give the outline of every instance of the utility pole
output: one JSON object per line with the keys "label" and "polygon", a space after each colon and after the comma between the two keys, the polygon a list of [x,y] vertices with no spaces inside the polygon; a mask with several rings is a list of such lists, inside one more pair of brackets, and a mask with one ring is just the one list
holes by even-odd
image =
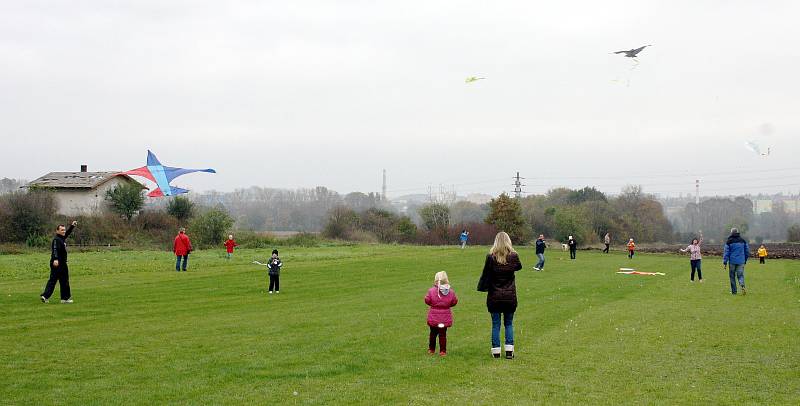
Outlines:
{"label": "utility pole", "polygon": [[521,184],[521,180],[526,179],[521,177],[520,176],[519,172],[516,172],[516,176],[512,178],[515,180],[514,184],[515,188],[514,190],[516,199],[520,199],[522,196],[522,191],[523,193],[522,187],[526,185]]}
{"label": "utility pole", "polygon": [[699,211],[700,197],[700,180],[698,179],[697,178],[695,183],[696,187],[696,192],[695,199],[695,203],[697,206]]}
{"label": "utility pole", "polygon": [[387,201],[387,188],[386,173],[386,169],[383,169],[383,173],[382,192],[382,199],[383,201]]}

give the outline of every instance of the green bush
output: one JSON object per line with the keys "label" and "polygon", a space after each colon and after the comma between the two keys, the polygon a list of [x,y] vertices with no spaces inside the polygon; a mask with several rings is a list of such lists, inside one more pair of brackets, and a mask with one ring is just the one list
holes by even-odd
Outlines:
{"label": "green bush", "polygon": [[234,224],[234,220],[223,207],[219,207],[210,209],[199,215],[192,222],[189,228],[199,246],[209,247],[213,247],[223,243],[227,238],[227,233]]}
{"label": "green bush", "polygon": [[169,201],[166,209],[167,213],[182,222],[185,222],[194,216],[195,206],[187,197],[177,196]]}
{"label": "green bush", "polygon": [[316,234],[308,233],[300,233],[290,237],[286,239],[283,243],[288,246],[309,247],[314,247],[319,246],[322,241]]}
{"label": "green bush", "polygon": [[4,195],[0,201],[0,240],[18,243],[27,242],[30,236],[47,235],[55,228],[54,220],[57,207],[52,194],[46,190],[31,189],[27,192],[21,192]]}
{"label": "green bush", "polygon": [[43,235],[36,234],[32,234],[27,237],[26,241],[26,245],[29,247],[41,248],[48,247],[52,240],[50,237]]}
{"label": "green bush", "polygon": [[106,192],[106,199],[110,201],[112,210],[116,213],[124,217],[129,221],[144,205],[144,195],[140,184],[136,183],[128,182],[119,184],[112,189]]}
{"label": "green bush", "polygon": [[261,248],[259,249],[271,248],[277,245],[277,241],[273,235],[269,234],[249,232],[239,232],[233,236],[238,245],[243,248]]}

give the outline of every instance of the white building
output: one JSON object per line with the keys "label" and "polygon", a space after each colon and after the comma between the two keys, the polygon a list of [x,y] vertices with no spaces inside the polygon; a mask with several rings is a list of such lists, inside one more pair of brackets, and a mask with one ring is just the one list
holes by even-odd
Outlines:
{"label": "white building", "polygon": [[67,216],[102,214],[109,211],[110,205],[106,198],[106,193],[118,185],[129,183],[133,183],[146,190],[145,186],[126,175],[122,175],[117,172],[88,172],[84,164],[79,172],[51,172],[29,183],[26,187],[46,188],[52,190],[58,207],[58,213]]}

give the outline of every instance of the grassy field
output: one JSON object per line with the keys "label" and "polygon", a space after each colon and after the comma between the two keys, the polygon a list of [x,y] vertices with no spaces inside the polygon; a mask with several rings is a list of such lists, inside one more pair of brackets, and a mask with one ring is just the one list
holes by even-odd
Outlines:
{"label": "grassy field", "polygon": [[[175,273],[173,257],[165,252],[111,252],[77,253],[70,256],[74,305],[41,304],[37,298],[47,277],[47,254],[0,256],[0,402],[7,404],[414,404],[529,404],[533,403],[634,404],[800,404],[800,262],[774,260],[762,266],[751,262],[746,271],[748,295],[732,296],[718,257],[704,259],[705,284],[689,284],[688,257],[643,254],[630,261],[621,253],[579,252],[577,261],[568,261],[566,253],[550,250],[545,272],[532,272],[533,248],[520,249],[524,268],[516,277],[520,305],[515,318],[517,359],[497,360],[490,358],[490,319],[485,307],[485,294],[474,291],[487,248],[380,246],[343,246],[322,248],[282,249],[283,269],[280,295],[266,295],[266,271],[250,262],[267,258],[269,250],[240,250],[229,263],[218,250],[193,253],[188,273]],[[438,270],[446,270],[461,301],[454,309],[455,325],[448,333],[449,356],[427,356],[426,307],[422,299]],[[660,277],[616,275],[620,265],[667,273]]]}

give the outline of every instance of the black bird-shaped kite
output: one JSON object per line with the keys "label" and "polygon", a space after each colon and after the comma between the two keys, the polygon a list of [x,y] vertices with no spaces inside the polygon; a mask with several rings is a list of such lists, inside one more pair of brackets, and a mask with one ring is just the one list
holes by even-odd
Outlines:
{"label": "black bird-shaped kite", "polygon": [[647,47],[653,45],[646,45],[639,48],[614,52],[614,54],[625,54],[625,57],[634,58],[636,58],[638,54],[642,51]]}

